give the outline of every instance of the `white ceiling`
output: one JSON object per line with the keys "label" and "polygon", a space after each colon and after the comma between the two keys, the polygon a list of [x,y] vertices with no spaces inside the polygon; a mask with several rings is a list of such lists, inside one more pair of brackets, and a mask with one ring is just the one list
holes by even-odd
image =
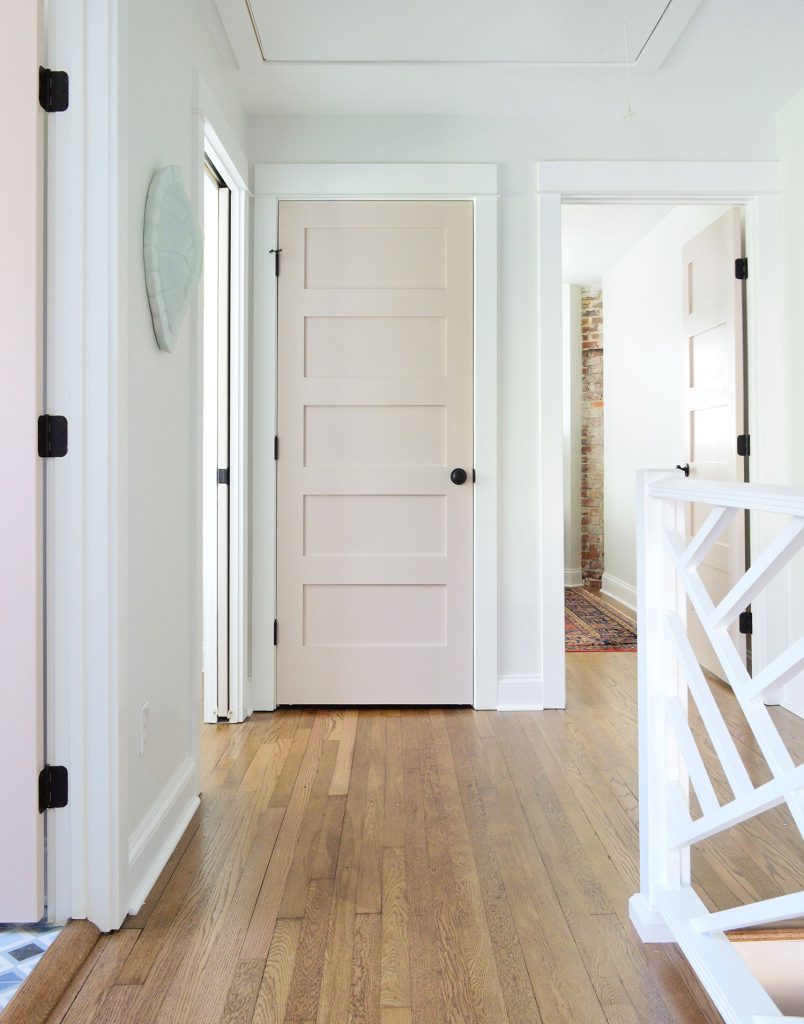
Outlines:
{"label": "white ceiling", "polygon": [[624,22],[628,28],[630,56],[639,55],[669,6],[667,0],[462,0],[328,0],[249,0],[265,61],[521,61],[541,63],[617,63],[625,60]]}
{"label": "white ceiling", "polygon": [[221,48],[229,55],[236,87],[246,111],[252,114],[473,114],[537,115],[554,119],[605,117],[619,121],[625,109],[625,68],[620,59],[624,11],[632,47],[633,105],[640,123],[661,124],[664,118],[721,119],[724,113],[768,117],[804,87],[804,0],[573,0],[375,0],[197,0],[216,9]]}
{"label": "white ceiling", "polygon": [[562,209],[562,273],[565,284],[598,285],[603,276],[670,213],[673,207],[668,205],[564,205]]}

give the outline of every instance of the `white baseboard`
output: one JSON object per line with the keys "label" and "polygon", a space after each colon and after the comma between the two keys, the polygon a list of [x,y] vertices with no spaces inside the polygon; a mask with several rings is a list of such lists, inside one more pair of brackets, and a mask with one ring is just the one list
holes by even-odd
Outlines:
{"label": "white baseboard", "polygon": [[137,913],[172,853],[200,803],[198,792],[196,761],[188,757],[178,769],[153,806],[131,835],[128,854],[128,871],[129,911],[132,915]]}
{"label": "white baseboard", "polygon": [[498,681],[498,711],[518,711],[543,710],[544,704],[544,690],[542,677],[537,675],[510,675],[500,677]]}
{"label": "white baseboard", "polygon": [[656,911],[650,910],[644,896],[639,892],[629,899],[629,918],[643,943],[665,943],[674,941],[671,931],[661,915]]}
{"label": "white baseboard", "polygon": [[612,598],[634,611],[636,611],[637,603],[637,594],[636,587],[608,573],[604,572],[602,576],[601,587],[602,593]]}
{"label": "white baseboard", "polygon": [[578,568],[570,569],[564,569],[564,587],[579,587],[583,585],[582,569]]}

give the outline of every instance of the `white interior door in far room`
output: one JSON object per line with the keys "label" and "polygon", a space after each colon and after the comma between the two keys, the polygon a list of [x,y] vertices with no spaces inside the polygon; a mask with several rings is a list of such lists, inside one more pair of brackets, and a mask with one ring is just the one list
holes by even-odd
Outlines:
{"label": "white interior door in far room", "polygon": [[230,507],[229,468],[230,418],[229,404],[230,324],[230,250],[231,192],[213,166],[206,162],[204,177],[203,427],[203,549],[205,721],[230,718],[229,672],[229,590],[230,584],[229,519]]}
{"label": "white interior door in far room", "polygon": [[[731,208],[683,247],[685,350],[685,423],[688,461],[692,480],[747,481],[746,459],[738,453],[738,436],[745,433],[743,284],[736,271],[736,261],[742,258],[741,210]],[[711,547],[697,569],[715,605],[724,598],[746,571],[746,520],[738,514]],[[721,679],[725,675],[697,617],[689,612],[689,636],[700,665]],[[688,527],[691,533],[697,532],[711,511],[708,507],[691,504]],[[730,631],[744,659],[746,652],[745,638],[734,624]]]}
{"label": "white interior door in far room", "polygon": [[466,201],[288,201],[279,203],[280,274],[278,279],[277,690],[278,704],[471,704],[473,695],[473,203]]}

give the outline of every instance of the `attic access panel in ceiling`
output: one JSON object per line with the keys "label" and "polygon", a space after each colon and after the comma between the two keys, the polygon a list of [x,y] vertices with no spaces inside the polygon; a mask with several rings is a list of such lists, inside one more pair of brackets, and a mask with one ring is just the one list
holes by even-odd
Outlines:
{"label": "attic access panel in ceiling", "polygon": [[698,3],[687,0],[443,0],[293,0],[244,0],[265,62],[343,62],[503,62],[557,65],[619,64],[625,60],[624,21],[627,27],[629,58],[634,63],[656,34],[679,36]]}

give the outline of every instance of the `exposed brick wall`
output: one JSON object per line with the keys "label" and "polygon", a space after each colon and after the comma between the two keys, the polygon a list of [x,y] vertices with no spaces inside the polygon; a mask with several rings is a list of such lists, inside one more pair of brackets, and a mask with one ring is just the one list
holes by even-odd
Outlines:
{"label": "exposed brick wall", "polygon": [[603,394],[603,308],[602,293],[598,290],[584,289],[581,296],[582,382],[581,439],[581,566],[584,586],[600,589],[604,565],[603,496],[604,451]]}

